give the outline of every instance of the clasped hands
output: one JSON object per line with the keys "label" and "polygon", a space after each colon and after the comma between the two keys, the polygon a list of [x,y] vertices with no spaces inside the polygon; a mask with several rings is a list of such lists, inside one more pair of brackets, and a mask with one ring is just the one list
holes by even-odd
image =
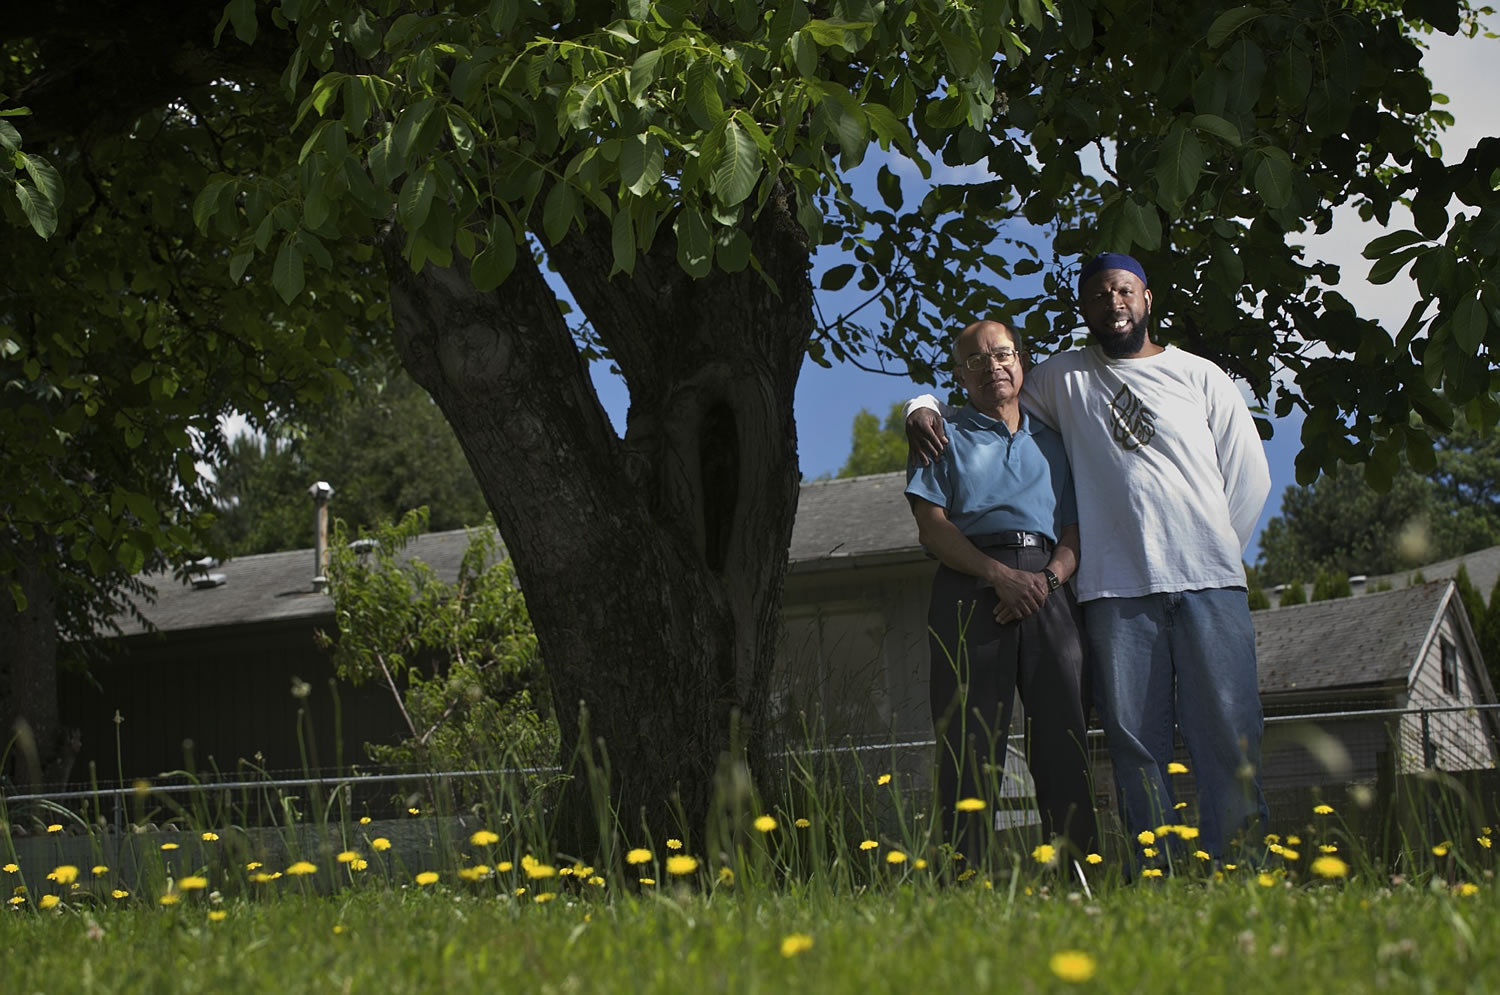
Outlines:
{"label": "clasped hands", "polygon": [[1038,611],[1050,593],[1048,582],[1042,573],[1015,569],[993,561],[993,566],[985,580],[997,594],[998,602],[994,611],[994,619],[1001,624],[1017,621]]}

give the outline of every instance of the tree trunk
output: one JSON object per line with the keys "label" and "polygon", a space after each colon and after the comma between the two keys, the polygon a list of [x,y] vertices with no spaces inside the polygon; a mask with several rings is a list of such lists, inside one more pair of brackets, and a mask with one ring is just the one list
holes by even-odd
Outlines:
{"label": "tree trunk", "polygon": [[[46,782],[59,752],[56,599],[55,588],[37,540],[16,542],[17,569],[9,577],[0,577],[0,737],[0,755],[9,751],[0,773],[8,773],[18,790],[34,790]],[[18,609],[9,589],[11,580],[18,584],[26,601],[24,609]]]}
{"label": "tree trunk", "polygon": [[[451,423],[486,494],[526,594],[562,727],[565,766],[586,750],[607,761],[609,804],[625,837],[634,843],[643,824],[660,838],[682,832],[672,805],[679,802],[689,832],[706,827],[719,763],[744,755],[757,767],[780,623],[781,596],[799,482],[793,409],[796,380],[812,328],[808,246],[785,198],[777,194],[748,229],[757,258],[780,293],[753,271],[690,280],[678,267],[668,235],[640,258],[634,275],[610,278],[609,224],[596,223],[550,250],[553,261],[631,388],[626,438],[615,436],[551,289],[527,252],[499,291],[479,295],[459,267],[413,274],[396,253],[398,232],[386,243],[398,342],[407,369],[431,393]],[[558,842],[576,854],[599,842],[581,768],[559,811]]]}

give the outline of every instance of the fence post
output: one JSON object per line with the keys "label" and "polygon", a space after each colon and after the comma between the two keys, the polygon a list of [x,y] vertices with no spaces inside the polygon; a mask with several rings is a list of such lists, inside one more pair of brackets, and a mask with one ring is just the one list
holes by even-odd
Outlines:
{"label": "fence post", "polygon": [[1437,751],[1430,734],[1430,714],[1426,708],[1420,710],[1421,727],[1424,761],[1424,768],[1431,769],[1436,766],[1437,756]]}

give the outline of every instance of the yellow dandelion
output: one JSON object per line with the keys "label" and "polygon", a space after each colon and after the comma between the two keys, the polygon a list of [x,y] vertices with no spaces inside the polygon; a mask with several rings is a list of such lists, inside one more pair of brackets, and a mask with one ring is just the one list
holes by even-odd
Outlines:
{"label": "yellow dandelion", "polygon": [[1076,950],[1064,950],[1052,955],[1049,961],[1050,970],[1058,979],[1071,983],[1083,983],[1093,978],[1097,970],[1097,963],[1094,957],[1087,953]]}
{"label": "yellow dandelion", "polygon": [[1175,811],[1180,811],[1184,810],[1188,807],[1188,803],[1184,801],[1180,801],[1175,803],[1173,807]]}
{"label": "yellow dandelion", "polygon": [[589,865],[575,865],[572,870],[575,878],[585,879],[593,875],[595,868]]}
{"label": "yellow dandelion", "polygon": [[1338,852],[1338,848],[1336,844],[1320,844],[1318,850],[1324,854],[1333,854]]}
{"label": "yellow dandelion", "polygon": [[108,866],[100,864],[102,865],[96,865],[91,868],[91,873],[95,876],[103,876],[109,872]]}
{"label": "yellow dandelion", "polygon": [[245,866],[246,871],[254,871],[259,869],[263,866],[261,862],[257,861],[250,861]]}
{"label": "yellow dandelion", "polygon": [[1343,878],[1348,874],[1349,868],[1347,863],[1338,857],[1329,855],[1323,855],[1313,860],[1311,866],[1312,872],[1320,877],[1329,878]]}
{"label": "yellow dandelion", "polygon": [[1444,857],[1449,853],[1451,845],[1447,840],[1432,847],[1432,853],[1439,857]]}
{"label": "yellow dandelion", "polygon": [[898,850],[892,850],[887,853],[886,858],[887,863],[894,865],[898,865],[906,862],[908,858],[906,854]]}
{"label": "yellow dandelion", "polygon": [[1174,761],[1167,764],[1167,773],[1173,775],[1188,773],[1188,767],[1180,762]]}
{"label": "yellow dandelion", "polygon": [[1300,852],[1289,848],[1283,848],[1281,852],[1281,856],[1288,861],[1295,861],[1300,859]]}
{"label": "yellow dandelion", "polygon": [[368,867],[368,861],[363,858],[359,858],[350,862],[348,866],[353,871],[365,871]]}
{"label": "yellow dandelion", "polygon": [[597,875],[595,875],[588,878],[587,883],[592,886],[599,887],[603,887],[606,883],[604,877]]}
{"label": "yellow dandelion", "polygon": [[7,902],[8,905],[15,906],[19,906],[25,903],[26,899],[22,896],[17,895],[10,898]]}
{"label": "yellow dandelion", "polygon": [[796,819],[794,825],[799,828],[807,828],[811,826],[810,820],[804,817]]}
{"label": "yellow dandelion", "polygon": [[415,877],[415,881],[418,886],[424,887],[436,883],[439,879],[439,873],[432,871],[424,871],[419,873]]}
{"label": "yellow dandelion", "polygon": [[71,865],[60,865],[47,875],[47,879],[51,880],[64,885],[70,884],[77,880],[79,872],[78,867]]}
{"label": "yellow dandelion", "polygon": [[881,786],[889,784],[892,778],[888,772],[880,775],[877,779],[877,784]]}
{"label": "yellow dandelion", "polygon": [[1153,858],[1157,856],[1159,852],[1156,847],[1144,847],[1142,853],[1147,858]]}
{"label": "yellow dandelion", "polygon": [[553,866],[540,863],[533,860],[529,862],[523,859],[523,870],[528,878],[535,880],[550,878],[557,875],[557,871]]}
{"label": "yellow dandelion", "polygon": [[317,867],[313,863],[306,861],[297,861],[287,868],[285,873],[290,876],[303,876],[316,873]]}
{"label": "yellow dandelion", "polygon": [[499,841],[499,835],[486,829],[482,829],[475,832],[470,839],[471,844],[477,846],[487,846],[495,844]]}
{"label": "yellow dandelion", "polygon": [[47,826],[47,832],[53,834],[62,832],[64,827],[60,824],[51,824]]}
{"label": "yellow dandelion", "polygon": [[257,872],[252,874],[250,879],[253,883],[262,884],[268,883],[278,879],[282,876],[281,872],[274,872],[270,873],[264,872]]}
{"label": "yellow dandelion", "polygon": [[129,891],[122,889],[114,889],[111,893],[111,897],[117,900],[128,898],[130,894]]}
{"label": "yellow dandelion", "polygon": [[1143,830],[1137,836],[1138,842],[1144,846],[1149,846],[1155,843],[1156,839],[1156,834],[1150,830]]}
{"label": "yellow dandelion", "polygon": [[420,808],[414,807],[409,807],[408,810],[409,815],[414,816],[419,816],[421,811]]}
{"label": "yellow dandelion", "polygon": [[1477,894],[1480,890],[1479,885],[1469,882],[1464,882],[1459,885],[1456,892],[1462,897],[1471,897]]}
{"label": "yellow dandelion", "polygon": [[875,849],[879,846],[878,842],[873,840],[864,840],[859,845],[859,849],[862,851],[867,851]]}
{"label": "yellow dandelion", "polygon": [[753,825],[756,830],[762,833],[768,833],[777,829],[778,825],[774,817],[767,815],[761,815],[755,819]]}
{"label": "yellow dandelion", "polygon": [[39,909],[48,910],[57,907],[61,902],[60,896],[48,894],[42,896],[38,901]]}
{"label": "yellow dandelion", "polygon": [[507,873],[513,870],[513,863],[509,861],[502,861],[497,864],[496,869],[497,873]]}
{"label": "yellow dandelion", "polygon": [[1264,836],[1264,842],[1268,845],[1279,843],[1281,838],[1278,834],[1271,833]]}
{"label": "yellow dandelion", "polygon": [[1104,858],[1096,852],[1087,854],[1085,858],[1086,862],[1092,865],[1097,865],[1102,863]]}
{"label": "yellow dandelion", "polygon": [[568,867],[563,867],[557,872],[561,876],[571,876],[574,872],[572,868]]}
{"label": "yellow dandelion", "polygon": [[332,932],[336,935],[344,933],[346,927],[342,924],[335,924],[332,928]]}
{"label": "yellow dandelion", "polygon": [[1212,859],[1209,853],[1201,849],[1194,851],[1193,856],[1202,861],[1208,861]]}
{"label": "yellow dandelion", "polygon": [[635,848],[628,851],[625,858],[628,865],[638,865],[648,862],[652,859],[652,855],[651,851],[645,848]]}
{"label": "yellow dandelion", "polygon": [[1262,887],[1268,888],[1273,886],[1276,880],[1273,874],[1262,872],[1257,875],[1257,883]]}
{"label": "yellow dandelion", "polygon": [[985,810],[986,804],[982,799],[975,797],[968,797],[958,801],[955,806],[958,811],[967,812],[975,812]]}
{"label": "yellow dandelion", "polygon": [[370,816],[364,816],[359,819],[359,825],[369,825],[372,820]]}
{"label": "yellow dandelion", "polygon": [[647,877],[643,877],[639,879],[639,883],[643,886],[654,886],[656,883],[655,879]]}
{"label": "yellow dandelion", "polygon": [[968,868],[962,872],[957,876],[956,880],[961,882],[969,879],[975,876],[978,871],[974,868]]}
{"label": "yellow dandelion", "polygon": [[735,879],[734,871],[730,868],[726,866],[720,868],[718,875],[718,879],[721,884],[728,885],[732,885]]}
{"label": "yellow dandelion", "polygon": [[346,864],[351,864],[361,858],[360,852],[351,850],[347,850],[339,853],[336,858],[339,863]]}
{"label": "yellow dandelion", "polygon": [[922,870],[928,868],[928,861],[924,858],[918,858],[913,861],[913,867],[918,870]]}
{"label": "yellow dandelion", "polygon": [[790,958],[806,952],[812,948],[814,941],[810,935],[803,933],[793,933],[783,938],[780,947],[782,957]]}
{"label": "yellow dandelion", "polygon": [[168,842],[160,845],[160,849],[163,851],[172,851],[179,848],[179,844],[175,842]]}
{"label": "yellow dandelion", "polygon": [[1493,835],[1492,827],[1488,826],[1484,826],[1481,831],[1483,835],[1488,836]]}
{"label": "yellow dandelion", "polygon": [[392,844],[386,837],[377,837],[371,841],[371,848],[378,852],[383,852],[389,850]]}
{"label": "yellow dandelion", "polygon": [[1299,836],[1293,834],[1287,836],[1285,841],[1287,845],[1292,846],[1300,845],[1302,841]]}
{"label": "yellow dandelion", "polygon": [[556,893],[546,892],[535,895],[533,901],[539,904],[549,902],[556,898]]}
{"label": "yellow dandelion", "polygon": [[1056,851],[1053,845],[1047,844],[1041,844],[1034,848],[1031,853],[1032,859],[1040,864],[1047,865],[1052,865],[1056,860]]}
{"label": "yellow dandelion", "polygon": [[1477,842],[1485,849],[1490,849],[1492,846],[1491,838],[1487,836],[1481,836],[1476,838]]}
{"label": "yellow dandelion", "polygon": [[183,891],[204,890],[208,885],[207,877],[199,876],[187,876],[177,880],[177,886],[179,890]]}
{"label": "yellow dandelion", "polygon": [[1199,827],[1183,825],[1175,827],[1175,831],[1180,838],[1184,840],[1190,840],[1198,838],[1200,834]]}
{"label": "yellow dandelion", "polygon": [[159,904],[163,906],[170,906],[180,903],[180,894],[173,892],[168,892],[159,898]]}
{"label": "yellow dandelion", "polygon": [[1286,849],[1279,844],[1271,844],[1268,849],[1272,853],[1279,855],[1283,854]]}
{"label": "yellow dandelion", "polygon": [[678,875],[685,875],[693,873],[699,866],[698,861],[695,857],[688,855],[675,855],[668,858],[666,868],[669,874]]}
{"label": "yellow dandelion", "polygon": [[1143,878],[1159,878],[1163,877],[1163,871],[1159,868],[1146,868],[1141,873]]}
{"label": "yellow dandelion", "polygon": [[227,911],[218,909],[208,911],[207,917],[209,922],[223,922],[227,917]]}
{"label": "yellow dandelion", "polygon": [[671,850],[678,850],[682,849],[683,845],[682,841],[678,839],[672,838],[666,841],[666,847]]}
{"label": "yellow dandelion", "polygon": [[519,897],[524,896],[527,892],[527,888],[522,886],[514,889],[513,894],[515,897]]}
{"label": "yellow dandelion", "polygon": [[1314,814],[1323,816],[1335,814],[1333,807],[1327,804],[1319,804],[1313,807]]}
{"label": "yellow dandelion", "polygon": [[4,865],[0,869],[7,873],[15,874],[19,871],[18,865],[13,862],[9,862]]}
{"label": "yellow dandelion", "polygon": [[214,842],[219,841],[220,837],[216,832],[209,831],[201,832],[201,840],[205,842]]}

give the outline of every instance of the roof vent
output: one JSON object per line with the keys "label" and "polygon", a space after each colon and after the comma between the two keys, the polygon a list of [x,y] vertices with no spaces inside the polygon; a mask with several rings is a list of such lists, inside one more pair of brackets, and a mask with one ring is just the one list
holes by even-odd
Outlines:
{"label": "roof vent", "polygon": [[204,572],[191,577],[191,586],[196,590],[210,589],[225,585],[228,577],[221,573],[210,573]]}
{"label": "roof vent", "polygon": [[348,548],[360,556],[364,556],[373,552],[376,548],[378,544],[376,539],[368,537],[364,537],[352,541],[348,544]]}

